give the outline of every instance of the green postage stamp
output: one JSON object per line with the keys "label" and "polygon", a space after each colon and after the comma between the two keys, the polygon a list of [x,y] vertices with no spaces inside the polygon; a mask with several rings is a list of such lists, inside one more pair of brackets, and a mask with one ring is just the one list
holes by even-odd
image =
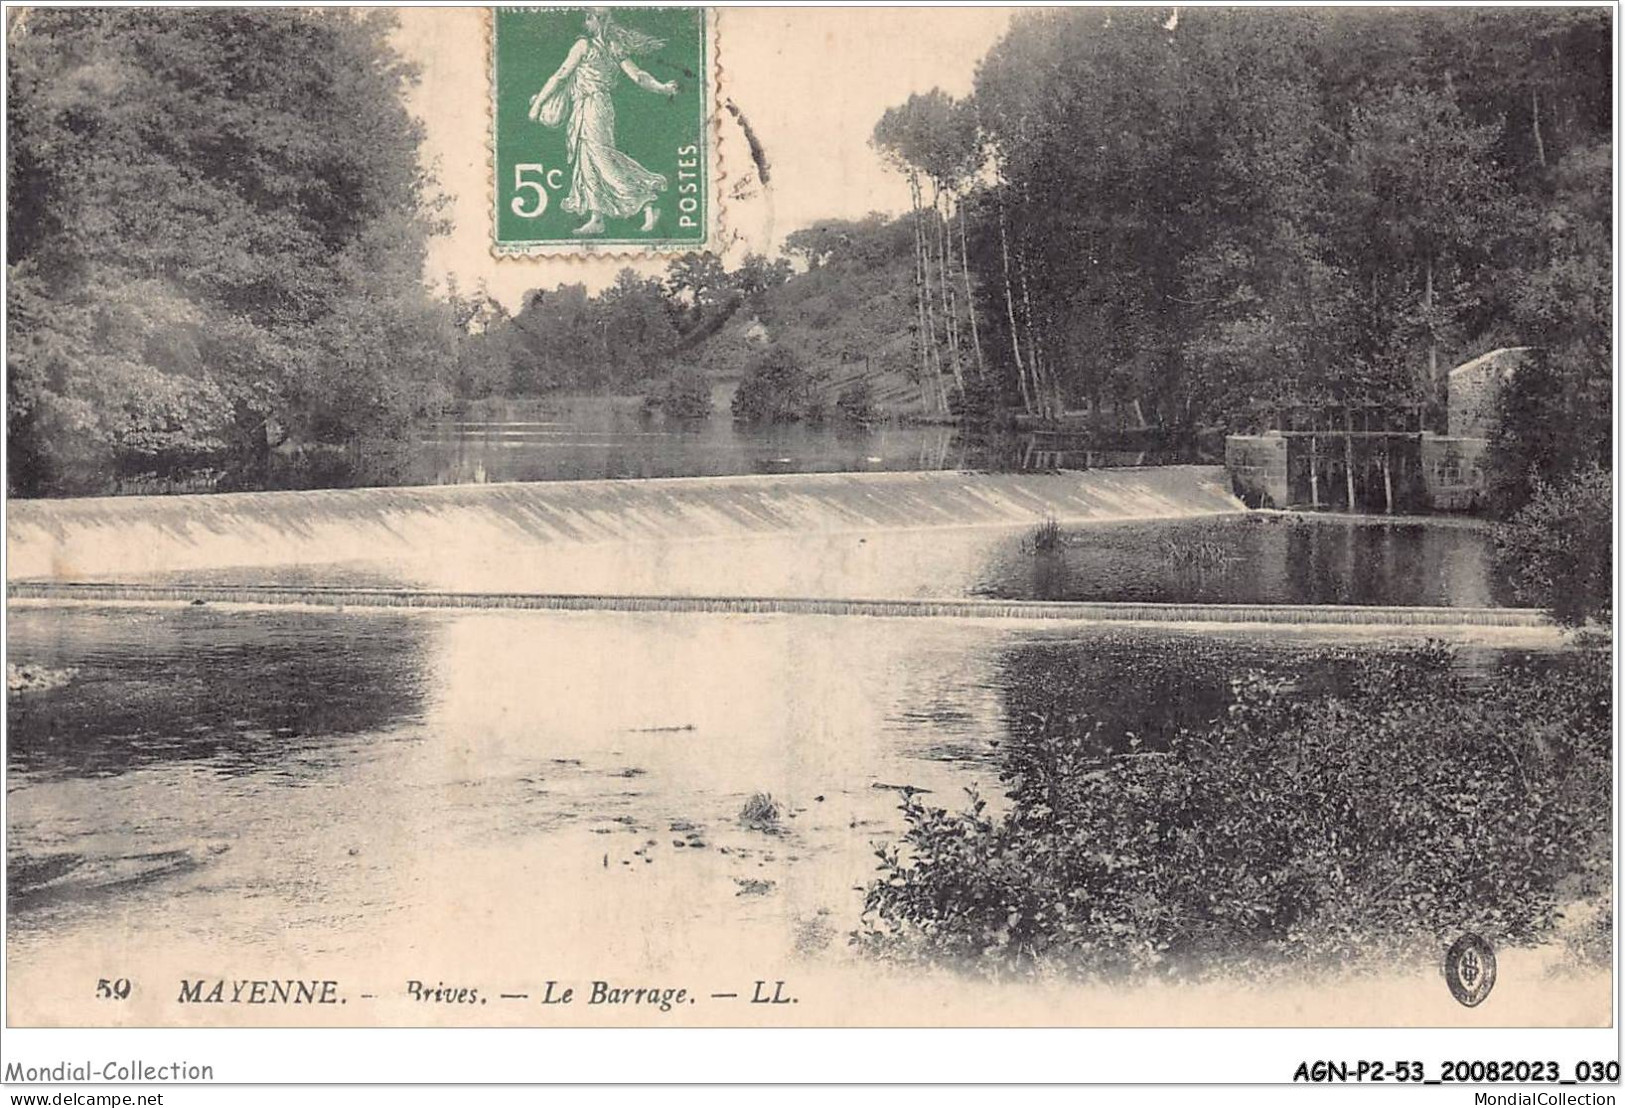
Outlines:
{"label": "green postage stamp", "polygon": [[714,60],[712,15],[704,8],[496,8],[492,18],[493,247],[498,254],[623,253],[700,250],[711,242],[715,225],[712,135]]}

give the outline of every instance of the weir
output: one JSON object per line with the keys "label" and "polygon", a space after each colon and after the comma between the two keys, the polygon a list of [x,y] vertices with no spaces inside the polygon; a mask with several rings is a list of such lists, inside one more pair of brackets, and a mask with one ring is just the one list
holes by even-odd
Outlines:
{"label": "weir", "polygon": [[8,532],[8,597],[16,603],[134,605],[199,604],[387,608],[782,614],[1051,621],[1304,625],[1409,629],[1479,627],[1543,634],[1551,629],[1543,613],[1506,608],[1349,605],[998,600],[976,598],[973,588],[990,559],[1043,519],[1072,527],[1133,521],[1194,519],[1245,512],[1218,466],[1172,466],[1042,474],[935,472],[790,475],[450,486],[11,502]]}
{"label": "weir", "polygon": [[944,599],[670,596],[447,592],[427,590],[232,585],[218,586],[17,582],[7,587],[11,599],[82,603],[276,605],[340,608],[383,608],[772,614],[1100,622],[1266,624],[1437,629],[1465,626],[1552,630],[1544,613],[1526,609],[1327,605],[1205,604]]}
{"label": "weir", "polygon": [[1173,466],[1045,474],[926,472],[794,475],[499,484],[9,502],[8,580],[99,581],[164,577],[188,571],[432,560],[441,566],[521,560],[533,561],[543,581],[549,556],[563,561],[608,545],[654,550],[705,540],[725,545],[730,540],[903,532],[942,528],[1022,528],[1050,518],[1063,525],[1147,519],[1178,519],[1243,511],[1221,466]]}

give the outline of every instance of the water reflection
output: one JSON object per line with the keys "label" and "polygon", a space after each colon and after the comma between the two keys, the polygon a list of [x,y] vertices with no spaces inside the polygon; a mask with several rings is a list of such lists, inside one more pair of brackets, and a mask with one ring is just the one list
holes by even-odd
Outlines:
{"label": "water reflection", "polygon": [[[597,528],[603,515],[568,506],[528,532],[543,516],[516,510],[508,517],[477,511],[439,521],[440,532],[403,557],[359,528],[346,535],[354,560],[174,569],[145,579],[168,584],[407,587],[469,592],[529,592],[624,595],[861,598],[988,598],[1144,603],[1253,603],[1477,607],[1517,606],[1516,599],[1495,566],[1493,538],[1487,530],[1453,521],[1393,522],[1371,518],[1240,515],[1083,525],[1064,532],[1055,548],[1035,549],[1031,526],[887,526],[876,499],[855,495],[848,506],[809,509],[804,498],[794,506],[823,525],[801,532],[748,529],[763,505],[747,499],[715,506],[745,521],[735,534],[684,536],[682,519],[674,518],[669,541],[577,541],[566,527]],[[931,501],[912,490],[895,490],[891,502],[911,522],[930,519]],[[651,520],[629,510],[623,516],[647,528]],[[264,548],[245,545],[244,562]]]}
{"label": "water reflection", "polygon": [[972,593],[984,596],[1025,599],[1188,603],[1258,603],[1484,607],[1515,605],[1508,582],[1495,570],[1493,539],[1487,530],[1454,521],[1400,522],[1355,517],[1256,515],[1197,520],[1095,525],[1070,531],[1054,550],[1033,550],[1031,544],[1012,539],[992,556]]}
{"label": "water reflection", "polygon": [[236,776],[274,768],[291,759],[318,757],[325,743],[338,736],[382,731],[422,713],[426,623],[409,615],[217,611],[200,607],[177,612],[118,610],[92,613],[40,608],[14,608],[9,614],[9,659],[70,677],[63,686],[8,695],[8,767],[12,785],[42,779],[117,776],[146,766],[205,761],[214,773]]}
{"label": "water reflection", "polygon": [[[1303,647],[1326,641],[1307,629],[1196,635],[1169,629],[1028,629],[916,620],[481,612],[363,615],[302,611],[15,609],[11,644],[15,660],[77,670],[61,688],[13,698],[8,860],[13,893],[11,943],[36,966],[148,948],[214,966],[245,951],[269,965],[414,948],[442,972],[499,976],[557,946],[602,967],[736,966],[745,951],[769,965],[808,954],[811,934],[821,959],[852,957],[838,937],[856,925],[876,846],[900,834],[897,787],[929,790],[936,802],[956,807],[968,786],[994,797],[1008,744],[1036,734],[1040,719],[1096,729],[1105,743],[1152,742],[1222,711],[1231,674],[1250,667],[1308,684],[1326,673],[1303,671]],[[759,791],[783,805],[780,833],[767,836],[740,823],[741,805]],[[1503,654],[1480,649],[1462,664],[1489,673]]]}
{"label": "water reflection", "polygon": [[791,473],[907,471],[958,469],[1021,473],[1220,460],[1202,456],[1195,443],[1146,438],[1143,442],[1062,432],[970,431],[947,425],[884,423],[856,425],[839,421],[769,425],[736,424],[728,413],[733,384],[720,382],[713,390],[714,412],[705,419],[670,419],[633,397],[583,396],[487,403],[477,411],[423,425],[405,444],[370,444],[302,458],[274,458],[268,472],[233,482],[232,488],[289,488],[455,484]]}
{"label": "water reflection", "polygon": [[825,428],[796,424],[751,429],[716,420],[684,424],[646,420],[637,414],[609,409],[610,422],[623,425],[600,429],[577,427],[533,428],[500,422],[442,424],[425,430],[413,443],[414,458],[406,484],[437,484],[729,475],[759,473],[849,472],[952,468],[960,455],[951,451],[953,431],[945,427],[890,427],[871,430]]}

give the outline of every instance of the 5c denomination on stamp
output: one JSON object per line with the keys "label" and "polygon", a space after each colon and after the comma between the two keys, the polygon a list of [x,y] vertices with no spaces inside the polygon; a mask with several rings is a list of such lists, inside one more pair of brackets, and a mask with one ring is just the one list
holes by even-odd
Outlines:
{"label": "5c denomination on stamp", "polygon": [[714,32],[709,11],[701,8],[498,8],[492,15],[492,88],[493,248],[498,254],[625,253],[701,250],[712,240],[715,221],[712,136]]}

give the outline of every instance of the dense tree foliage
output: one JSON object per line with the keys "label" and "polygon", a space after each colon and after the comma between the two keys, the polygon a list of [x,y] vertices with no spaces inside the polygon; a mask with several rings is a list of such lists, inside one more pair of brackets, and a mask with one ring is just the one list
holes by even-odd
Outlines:
{"label": "dense tree foliage", "polygon": [[747,363],[745,375],[734,395],[731,408],[735,419],[755,423],[787,423],[823,414],[817,392],[799,354],[790,346],[775,344],[756,355]]}
{"label": "dense tree foliage", "polygon": [[418,165],[419,128],[401,98],[413,75],[388,44],[389,16],[345,11],[238,10],[209,13],[152,9],[33,9],[15,19],[9,38],[8,422],[12,489],[25,493],[102,487],[114,469],[160,468],[227,455],[250,465],[283,439],[326,442],[394,431],[440,402],[458,336],[445,304],[431,301],[421,282],[426,237],[433,230],[432,187]]}
{"label": "dense tree foliage", "polygon": [[742,316],[744,325],[765,311],[764,301],[792,275],[790,262],[749,255],[730,273],[713,254],[689,254],[672,260],[664,278],[644,277],[629,268],[621,271],[612,285],[593,296],[583,284],[531,291],[519,312],[510,315],[481,295],[468,345],[471,367],[458,391],[462,397],[539,395],[555,391],[624,392],[664,387],[672,373],[701,367],[737,375],[740,356],[712,364],[722,351],[732,345],[742,357],[737,331],[718,341],[722,331]]}
{"label": "dense tree foliage", "polygon": [[[914,356],[913,301],[908,290],[912,230],[907,221],[872,215],[860,221],[825,220],[786,236],[784,258],[748,254],[731,271],[713,254],[689,254],[672,260],[661,280],[624,270],[612,286],[593,296],[579,285],[532,291],[521,310],[510,317],[488,299],[458,300],[460,320],[474,321],[464,347],[468,364],[457,376],[462,397],[539,395],[557,391],[643,392],[657,408],[676,395],[689,397],[680,406],[693,412],[700,403],[700,374],[714,380],[744,380],[763,365],[763,353],[775,345],[793,351],[802,375],[755,374],[759,386],[794,385],[795,396],[761,397],[765,419],[800,418],[812,409],[830,409],[840,392],[866,382],[876,409],[891,413],[932,411],[943,399],[935,381],[923,380]],[[755,401],[746,400],[739,418],[757,419]]]}
{"label": "dense tree foliage", "polygon": [[1611,626],[1614,518],[1612,474],[1595,462],[1551,484],[1536,479],[1529,501],[1496,530],[1497,557],[1522,602],[1545,608],[1563,625],[1582,628],[1593,621],[1606,630]]}
{"label": "dense tree foliage", "polygon": [[1601,400],[1609,364],[1606,164],[1610,129],[1609,15],[1600,11],[1347,11],[1095,9],[1025,14],[983,62],[972,99],[992,179],[973,201],[983,213],[971,262],[981,281],[985,326],[1017,335],[987,348],[1020,361],[1006,370],[1055,387],[1068,407],[1133,395],[1170,423],[1230,420],[1252,403],[1286,397],[1440,401],[1444,368],[1508,341],[1550,347],[1558,371]]}
{"label": "dense tree foliage", "polygon": [[388,16],[335,11],[37,10],[10,37],[9,419],[13,488],[24,493],[104,486],[110,470],[183,468],[226,456],[251,466],[279,443],[334,443],[393,433],[449,401],[570,391],[635,392],[700,408],[710,380],[743,379],[773,346],[795,351],[799,397],[767,398],[763,409],[991,419],[1011,410],[1046,419],[1085,409],[1178,433],[1251,426],[1282,401],[1415,403],[1440,430],[1448,367],[1501,345],[1537,348],[1504,399],[1490,466],[1497,510],[1514,513],[1537,485],[1608,457],[1611,420],[1611,26],[1605,9],[1090,9],[1024,11],[980,64],[971,94],[918,93],[881,115],[870,139],[909,183],[913,204],[904,216],[822,221],[786,236],[780,257],[680,256],[657,278],[628,270],[596,295],[579,285],[534,291],[511,313],[480,289],[431,299],[421,286],[425,238],[434,228],[433,188],[417,165],[418,130],[400,98],[412,75],[387,44]]}
{"label": "dense tree foliage", "polygon": [[646,398],[646,408],[660,410],[669,418],[680,420],[703,420],[713,413],[712,383],[703,372],[690,368],[683,368],[678,370],[665,382],[654,389]]}

